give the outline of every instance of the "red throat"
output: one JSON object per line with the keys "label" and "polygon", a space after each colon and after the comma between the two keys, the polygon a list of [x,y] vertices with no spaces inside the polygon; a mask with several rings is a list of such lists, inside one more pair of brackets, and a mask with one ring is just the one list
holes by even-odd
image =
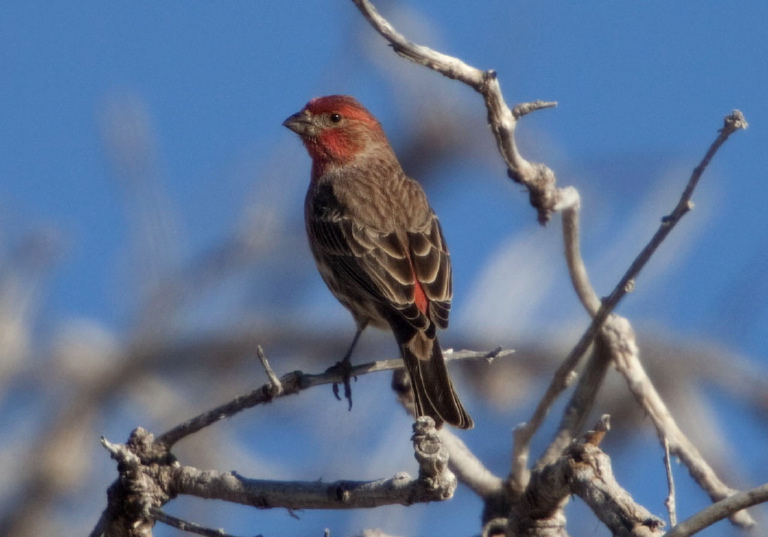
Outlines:
{"label": "red throat", "polygon": [[348,162],[362,149],[360,142],[350,135],[349,131],[335,130],[326,130],[319,135],[316,139],[307,141],[305,144],[310,155],[315,161],[321,161],[327,163],[335,163],[340,164]]}

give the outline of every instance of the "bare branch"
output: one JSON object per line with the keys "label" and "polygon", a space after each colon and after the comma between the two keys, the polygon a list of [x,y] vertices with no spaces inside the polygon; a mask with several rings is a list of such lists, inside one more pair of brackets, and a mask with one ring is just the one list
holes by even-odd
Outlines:
{"label": "bare branch", "polygon": [[367,0],[352,0],[364,16],[377,32],[389,42],[397,54],[409,60],[429,68],[440,73],[449,78],[455,79],[473,87],[479,91],[484,82],[485,74],[484,72],[465,63],[457,58],[440,53],[426,46],[418,45],[408,40],[393,27],[385,18],[381,16],[373,5]]}
{"label": "bare branch", "polygon": [[483,96],[488,114],[488,121],[497,143],[498,148],[508,168],[508,174],[510,178],[528,188],[531,205],[537,210],[539,223],[545,224],[550,218],[561,197],[561,193],[555,186],[555,173],[543,164],[529,162],[520,154],[515,142],[514,132],[519,118],[533,111],[557,106],[555,102],[539,101],[517,105],[512,111],[504,100],[495,70],[483,71],[469,65],[457,58],[446,55],[410,41],[394,29],[390,23],[380,15],[373,5],[367,0],[352,0],[374,29],[390,43],[396,53],[407,59],[436,71],[447,77],[458,80],[470,86]]}
{"label": "bare branch", "polygon": [[602,308],[594,318],[593,325],[602,323],[607,316],[616,306],[623,297],[634,288],[634,281],[657,249],[679,221],[692,207],[691,197],[703,173],[718,150],[735,131],[747,128],[747,123],[742,113],[735,109],[732,114],[724,118],[724,127],[719,131],[719,135],[712,144],[699,164],[694,170],[677,204],[671,213],[663,218],[660,227],[649,242],[633,262],[630,267],[611,293],[603,302]]}
{"label": "bare branch", "polygon": [[[668,442],[670,452],[681,460],[697,483],[707,492],[712,500],[717,502],[739,492],[723,483],[702,456],[697,448],[681,430],[647,374],[641,363],[636,345],[632,344],[625,347],[626,351],[617,354],[614,362],[617,369],[624,377],[632,394],[651,419],[657,432],[660,442]],[[613,316],[610,322],[606,324],[605,329],[614,332],[618,341],[634,342],[634,334],[629,323],[621,317]],[[745,510],[732,515],[732,522],[745,527],[754,526],[754,520]]]}
{"label": "bare branch", "polygon": [[[236,537],[226,533],[219,529],[213,529],[204,527],[195,523],[186,521],[170,515],[158,508],[154,508],[149,511],[155,520],[185,532],[193,533],[207,537]],[[259,535],[258,537],[263,537]]]}
{"label": "bare branch", "polygon": [[517,114],[513,114],[505,103],[494,71],[481,71],[457,59],[409,41],[392,27],[367,0],[352,0],[372,26],[388,41],[399,55],[469,85],[483,95],[488,111],[488,119],[511,178],[529,188],[532,205],[538,210],[540,223],[545,223],[554,210],[571,209],[564,217],[564,230],[569,267],[576,291],[585,307],[593,317],[591,325],[556,372],[552,382],[537,406],[531,419],[516,429],[511,473],[508,486],[514,494],[521,494],[528,482],[529,475],[527,467],[530,441],[540,426],[556,398],[575,379],[575,369],[589,346],[594,340],[607,318],[623,297],[634,288],[634,280],[653,254],[680,219],[692,208],[691,197],[701,176],[718,149],[732,133],[748,126],[739,110],[727,117],[719,135],[693,173],[676,206],[662,221],[660,228],[635,260],[609,296],[599,307],[578,252],[578,196],[573,196],[570,204],[563,201],[565,191],[556,189],[554,173],[544,165],[528,163],[519,153],[515,144],[514,133],[517,119],[529,111],[545,107],[548,103],[538,103],[516,108]]}
{"label": "bare branch", "polygon": [[[223,419],[229,418],[246,409],[270,402],[277,398],[297,394],[306,389],[319,385],[337,383],[342,382],[342,374],[337,370],[332,368],[321,374],[307,374],[300,371],[294,371],[283,376],[278,382],[282,389],[279,393],[275,392],[273,382],[268,383],[251,392],[193,418],[160,435],[155,443],[170,449],[175,443],[192,434]],[[352,368],[350,374],[354,377],[375,372],[403,368],[402,359],[393,359],[363,364]],[[445,360],[476,359],[485,359],[510,355],[514,351],[504,351],[497,349],[491,352],[461,351],[444,353]]]}
{"label": "bare branch", "polygon": [[662,536],[663,521],[635,502],[627,491],[618,484],[613,476],[609,457],[594,444],[586,442],[577,444],[567,452],[573,462],[568,469],[573,482],[571,486],[574,493],[587,503],[593,512],[609,529],[614,536],[637,537],[644,536]]}
{"label": "bare branch", "polygon": [[563,414],[557,435],[535,466],[539,468],[552,463],[561,456],[562,452],[583,429],[585,423],[592,409],[599,390],[602,385],[609,366],[612,362],[614,350],[604,336],[598,336],[594,344],[592,355]]}
{"label": "bare branch", "polygon": [[756,488],[736,494],[711,505],[672,528],[663,537],[689,537],[720,520],[730,517],[746,508],[761,503],[768,502],[768,483]]}
{"label": "bare branch", "polygon": [[590,316],[595,316],[601,305],[601,301],[590,282],[587,271],[580,252],[580,198],[577,190],[572,187],[562,188],[563,200],[568,200],[561,213],[562,217],[563,238],[565,250],[565,255],[571,281],[578,297]]}
{"label": "bare branch", "polygon": [[90,537],[151,537],[154,520],[150,512],[152,508],[158,508],[171,499],[173,495],[160,484],[158,478],[165,468],[172,466],[178,468],[178,464],[163,450],[154,447],[152,435],[141,429],[137,429],[131,433],[127,444],[113,444],[102,437],[102,445],[109,451],[112,458],[117,461],[120,477],[107,489],[108,503]]}
{"label": "bare branch", "polygon": [[455,491],[457,480],[448,467],[448,453],[441,443],[431,417],[421,417],[414,423],[412,439],[415,457],[419,465],[419,478],[413,479],[403,472],[391,478],[376,481],[294,482],[248,479],[234,472],[203,471],[189,466],[181,466],[162,444],[155,442],[152,434],[140,428],[134,430],[126,444],[113,444],[102,438],[102,444],[118,462],[119,478],[109,487],[108,504],[91,536],[96,537],[107,536],[149,537],[155,520],[152,513],[177,495],[186,494],[209,499],[218,499],[259,508],[314,509],[345,509],[378,507],[384,505],[408,505],[450,499]]}
{"label": "bare branch", "polygon": [[529,529],[546,527],[548,535],[565,535],[560,530],[564,523],[562,510],[571,494],[575,494],[585,501],[596,515],[616,537],[645,537],[660,536],[664,522],[635,502],[627,491],[622,488],[614,479],[609,457],[599,449],[599,445],[609,429],[609,420],[606,414],[598,421],[593,430],[586,433],[577,441],[572,442],[559,458],[552,463],[533,471],[528,487],[515,506],[510,522],[513,535],[534,535]]}
{"label": "bare branch", "polygon": [[553,380],[548,389],[539,401],[533,415],[529,421],[518,425],[514,430],[513,435],[514,443],[512,453],[511,467],[507,482],[507,486],[515,496],[521,495],[526,488],[530,478],[530,472],[528,465],[530,450],[530,443],[535,433],[544,421],[549,409],[561,392],[576,379],[575,363],[563,363],[556,372]]}
{"label": "bare branch", "polygon": [[413,479],[403,472],[391,478],[373,481],[352,481],[346,480],[327,483],[321,481],[295,482],[250,479],[233,472],[202,471],[192,467],[181,467],[171,476],[174,492],[210,499],[218,499],[262,508],[311,509],[342,509],[369,508],[387,505],[410,505],[415,503],[444,500],[452,497],[456,484],[456,478],[448,469],[448,454],[438,440],[432,418],[421,418],[414,426],[415,433],[413,438],[416,458],[420,465],[419,479]]}
{"label": "bare branch", "polygon": [[594,340],[602,325],[624,296],[634,288],[634,280],[650,259],[653,254],[680,219],[690,208],[690,198],[703,172],[720,146],[737,130],[746,128],[747,124],[739,110],[734,112],[725,118],[723,129],[710,147],[701,163],[696,167],[677,205],[670,215],[664,218],[658,230],[636,259],[608,297],[602,301],[600,309],[596,312],[588,329],[557,370],[552,381],[545,394],[539,402],[531,419],[520,426],[515,432],[515,446],[513,451],[512,470],[510,474],[510,486],[513,491],[521,491],[525,488],[527,476],[527,466],[530,441],[548,413],[551,406],[562,391],[566,389],[575,377],[575,369],[589,346]]}
{"label": "bare branch", "polygon": [[676,502],[674,478],[672,471],[671,460],[668,440],[665,437],[663,441],[664,453],[664,461],[669,493],[665,501],[665,505],[669,513],[670,521],[671,526],[677,526]]}
{"label": "bare branch", "polygon": [[352,481],[346,480],[327,483],[319,481],[304,481],[284,482],[250,479],[233,472],[205,471],[190,467],[183,467],[174,476],[177,492],[208,499],[217,499],[262,508],[284,508],[293,510],[306,509],[340,509],[369,508],[397,504],[408,505],[418,502],[420,497],[425,501],[435,501],[443,498],[430,496],[427,500],[417,485],[418,481],[403,473],[397,475],[392,478],[373,481]]}

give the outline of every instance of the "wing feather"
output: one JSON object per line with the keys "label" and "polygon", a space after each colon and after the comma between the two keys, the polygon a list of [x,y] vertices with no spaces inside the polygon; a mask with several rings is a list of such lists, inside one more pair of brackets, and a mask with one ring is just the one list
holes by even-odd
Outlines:
{"label": "wing feather", "polygon": [[[437,217],[430,207],[427,220],[404,233],[380,230],[353,221],[328,185],[308,199],[306,224],[313,252],[326,282],[333,293],[351,309],[344,297],[344,279],[352,279],[364,293],[369,301],[383,308],[395,308],[416,330],[426,330],[432,322],[440,328],[447,328],[452,294],[452,282],[450,258]],[[427,312],[420,311],[415,302],[417,281],[428,300]]]}

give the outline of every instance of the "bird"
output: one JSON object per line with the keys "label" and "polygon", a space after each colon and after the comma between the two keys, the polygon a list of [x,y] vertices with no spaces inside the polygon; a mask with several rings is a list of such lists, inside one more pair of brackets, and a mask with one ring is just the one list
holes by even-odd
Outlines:
{"label": "bird", "polygon": [[353,97],[342,94],[313,98],[298,112],[287,118],[282,124],[300,137],[312,161],[310,180],[304,204],[305,224],[310,248],[320,274],[330,291],[353,316],[357,329],[349,349],[338,364],[346,373],[344,377],[345,395],[351,403],[351,389],[349,383],[351,356],[363,330],[369,326],[392,330],[412,384],[416,416],[431,416],[440,428],[444,422],[460,429],[471,429],[474,424],[454,389],[436,333],[437,329],[447,329],[452,297],[452,273],[450,256],[439,221],[420,184],[405,173],[379,121]]}

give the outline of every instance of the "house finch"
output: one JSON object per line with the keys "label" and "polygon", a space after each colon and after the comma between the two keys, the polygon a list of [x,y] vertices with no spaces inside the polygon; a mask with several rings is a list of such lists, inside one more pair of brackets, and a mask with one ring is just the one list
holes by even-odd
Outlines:
{"label": "house finch", "polygon": [[415,409],[418,416],[429,415],[440,425],[443,421],[465,430],[473,427],[473,422],[456,396],[436,334],[436,328],[446,329],[452,294],[452,283],[450,259],[438,219],[419,184],[405,174],[378,120],[352,97],[335,95],[314,99],[282,124],[300,136],[312,160],[311,178],[305,202],[305,222],[310,246],[320,273],[331,292],[353,315],[357,328],[352,344],[339,365],[345,369],[345,396],[351,397],[349,386],[350,357],[362,331],[369,325],[393,330],[414,390]]}

